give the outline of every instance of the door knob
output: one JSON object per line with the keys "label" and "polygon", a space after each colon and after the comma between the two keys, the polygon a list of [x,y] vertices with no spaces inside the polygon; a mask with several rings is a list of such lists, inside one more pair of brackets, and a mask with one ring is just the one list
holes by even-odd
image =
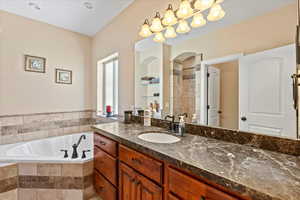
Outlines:
{"label": "door knob", "polygon": [[241,117],[242,122],[243,121],[247,121],[247,118],[245,117]]}

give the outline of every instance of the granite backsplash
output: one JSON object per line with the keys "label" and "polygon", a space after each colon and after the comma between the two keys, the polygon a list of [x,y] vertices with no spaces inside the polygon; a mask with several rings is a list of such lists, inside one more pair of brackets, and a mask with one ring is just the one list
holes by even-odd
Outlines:
{"label": "granite backsplash", "polygon": [[[300,156],[300,140],[295,140],[264,135],[246,132],[225,129],[205,126],[201,125],[193,124],[186,124],[186,131],[190,134],[211,138],[224,141],[253,147],[266,150],[282,153],[296,156]],[[168,128],[170,122],[165,120],[152,118],[151,122],[152,126],[155,126],[163,128]],[[132,120],[135,123],[142,123],[143,118],[138,116],[133,116]]]}

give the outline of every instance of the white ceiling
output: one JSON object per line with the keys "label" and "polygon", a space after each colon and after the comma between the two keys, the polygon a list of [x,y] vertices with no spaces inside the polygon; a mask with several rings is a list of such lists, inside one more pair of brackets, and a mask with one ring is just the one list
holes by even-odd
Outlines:
{"label": "white ceiling", "polygon": [[[43,22],[50,24],[73,31],[87,35],[92,36],[94,35],[102,28],[108,23],[124,9],[130,5],[134,0],[0,0],[0,10],[2,10],[22,16]],[[84,5],[85,2],[89,2],[93,5],[93,9],[89,10]],[[37,4],[40,8],[40,10],[34,9],[33,6],[29,6],[30,2]]]}

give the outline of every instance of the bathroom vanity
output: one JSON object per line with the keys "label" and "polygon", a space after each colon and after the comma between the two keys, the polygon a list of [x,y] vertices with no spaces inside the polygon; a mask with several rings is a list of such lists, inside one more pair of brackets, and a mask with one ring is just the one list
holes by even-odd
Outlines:
{"label": "bathroom vanity", "polygon": [[[137,138],[141,133],[149,131],[162,131],[163,129],[156,127],[144,127],[138,124],[132,124],[126,125],[120,122],[112,123],[94,126],[94,170],[94,176],[95,188],[99,196],[106,200],[135,200],[139,199],[146,200],[243,200],[295,200],[300,198],[300,192],[297,187],[300,175],[298,158],[293,156],[260,150],[245,146],[216,140],[195,135],[188,134],[177,143],[165,144],[150,143]],[[278,178],[284,178],[279,188]]]}

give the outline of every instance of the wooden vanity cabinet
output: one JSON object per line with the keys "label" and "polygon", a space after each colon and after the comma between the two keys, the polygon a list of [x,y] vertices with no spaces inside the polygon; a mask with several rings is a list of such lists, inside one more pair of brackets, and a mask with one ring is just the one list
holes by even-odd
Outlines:
{"label": "wooden vanity cabinet", "polygon": [[163,196],[163,189],[159,186],[154,183],[147,178],[137,172],[131,168],[122,163],[120,163],[119,170],[119,199],[122,200],[162,200]]}
{"label": "wooden vanity cabinet", "polygon": [[156,159],[118,143],[98,133],[94,133],[94,140],[95,144],[94,149],[94,168],[95,174],[94,176],[95,190],[103,200],[241,200],[246,198],[238,198],[229,191],[217,189],[216,185],[212,186],[205,183],[190,174],[177,169],[165,162]]}
{"label": "wooden vanity cabinet", "polygon": [[[221,191],[210,186],[202,182],[172,168],[168,168],[168,185],[169,191],[175,194],[182,200],[238,200],[238,199]],[[172,198],[176,200],[176,198],[171,195],[170,199],[173,199]]]}
{"label": "wooden vanity cabinet", "polygon": [[118,200],[118,170],[117,149],[118,143],[95,132],[94,136],[94,185],[96,192],[102,199],[107,200]]}
{"label": "wooden vanity cabinet", "polygon": [[120,161],[121,161],[147,177],[159,184],[163,184],[163,175],[162,177],[163,171],[163,163],[152,158],[148,156],[131,149],[120,144],[119,149],[119,157]]}

